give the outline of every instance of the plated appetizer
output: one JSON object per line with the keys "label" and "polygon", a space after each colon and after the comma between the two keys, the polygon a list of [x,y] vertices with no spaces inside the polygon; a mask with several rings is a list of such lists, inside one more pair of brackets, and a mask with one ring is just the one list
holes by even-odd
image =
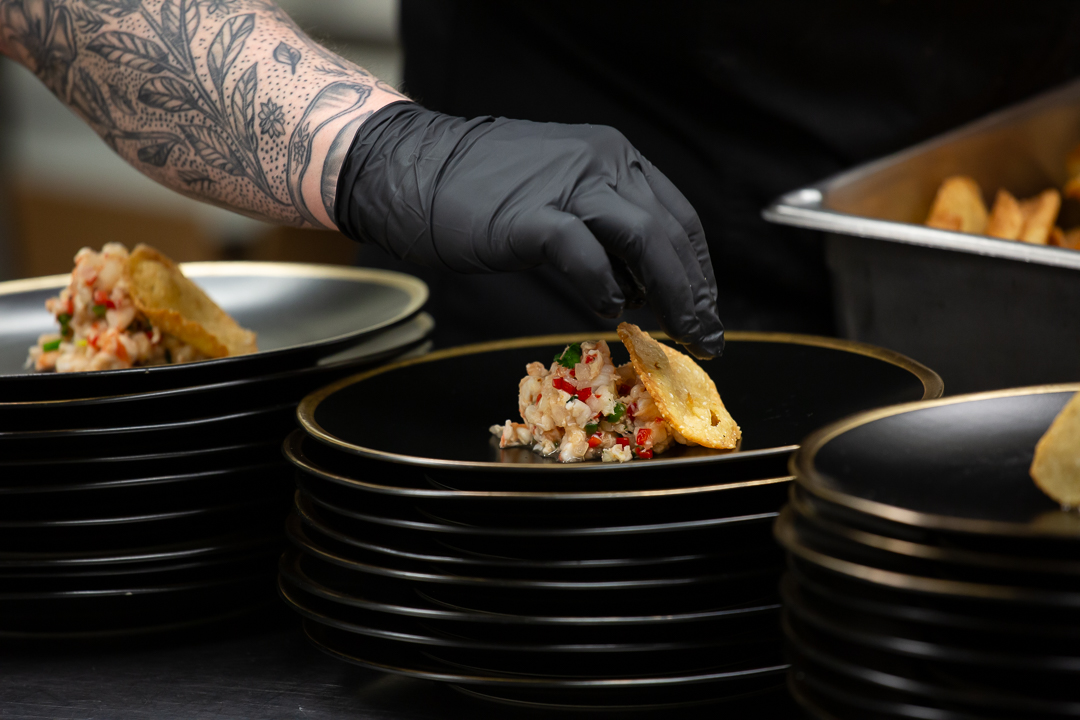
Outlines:
{"label": "plated appetizer", "polygon": [[724,407],[713,380],[689,356],[660,343],[633,324],[622,323],[617,332],[630,354],[631,362],[616,367],[607,343],[602,340],[569,344],[547,368],[541,361],[526,365],[526,375],[519,383],[518,407],[523,422],[507,421],[490,429],[499,439],[500,447],[531,446],[535,452],[566,462],[598,459],[607,462],[626,462],[636,458],[647,459],[670,448],[675,443],[733,450],[741,437],[741,430]]}
{"label": "plated appetizer", "polygon": [[143,244],[130,252],[120,243],[107,243],[99,253],[88,247],[78,251],[69,285],[56,296],[46,301],[46,309],[56,317],[60,332],[42,335],[31,349],[28,364],[38,371],[70,372],[104,370],[177,363],[256,352],[256,334],[239,326],[175,265],[168,257]]}

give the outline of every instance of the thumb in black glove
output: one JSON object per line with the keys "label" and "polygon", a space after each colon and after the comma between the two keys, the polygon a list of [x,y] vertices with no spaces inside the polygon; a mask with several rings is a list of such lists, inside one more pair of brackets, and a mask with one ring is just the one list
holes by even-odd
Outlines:
{"label": "thumb in black glove", "polygon": [[464,273],[518,271],[547,262],[569,276],[593,310],[604,317],[615,317],[646,294],[664,332],[702,359],[722,354],[724,339],[716,308],[717,292],[707,245],[698,216],[684,196],[616,130],[603,126],[538,123],[487,117],[467,120],[432,112],[408,101],[382,107],[360,126],[340,171],[334,216],[339,229],[352,239],[375,243],[397,258]]}

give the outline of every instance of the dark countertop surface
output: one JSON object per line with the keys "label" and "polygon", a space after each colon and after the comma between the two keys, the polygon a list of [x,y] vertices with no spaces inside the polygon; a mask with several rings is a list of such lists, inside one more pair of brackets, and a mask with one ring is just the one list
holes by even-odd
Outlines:
{"label": "dark countertop surface", "polygon": [[[616,717],[605,713],[557,713],[479,702],[437,683],[380,674],[334,660],[307,643],[298,619],[276,604],[255,615],[209,628],[125,640],[62,642],[0,640],[0,718],[7,720],[78,720],[122,718],[165,720],[191,720],[240,718],[326,720],[416,720],[430,718],[485,718]],[[697,718],[806,718],[784,693],[679,712],[632,713],[632,717]]]}

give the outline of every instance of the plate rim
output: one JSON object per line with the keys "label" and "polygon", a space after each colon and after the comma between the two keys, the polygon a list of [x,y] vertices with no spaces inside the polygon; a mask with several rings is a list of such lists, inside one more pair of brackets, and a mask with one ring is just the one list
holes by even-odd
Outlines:
{"label": "plate rim", "polygon": [[[957,598],[1000,603],[1027,603],[1057,607],[1080,607],[1080,592],[1060,591],[1040,591],[1022,587],[918,576],[891,570],[885,570],[861,563],[834,557],[822,552],[805,546],[798,538],[791,518],[793,512],[785,505],[773,526],[775,539],[789,555],[809,564],[839,575],[877,587],[941,597]],[[1056,602],[1046,602],[1052,596]]]}
{"label": "plate rim", "polygon": [[651,490],[613,491],[496,491],[442,490],[435,488],[403,488],[369,482],[341,475],[319,467],[296,446],[308,435],[302,428],[296,428],[286,438],[281,447],[284,457],[299,470],[335,484],[377,494],[402,497],[437,499],[538,499],[568,501],[599,501],[689,495],[724,491],[793,482],[793,476],[787,475],[736,482]]}
{"label": "plate rim", "polygon": [[[466,345],[437,351],[420,357],[389,364],[345,378],[315,391],[304,398],[297,407],[296,415],[301,427],[312,437],[338,450],[372,459],[416,466],[506,472],[595,472],[649,468],[650,463],[601,463],[591,462],[544,464],[522,464],[434,459],[370,449],[341,440],[324,429],[315,419],[317,408],[326,398],[344,388],[388,372],[419,364],[492,351],[600,340],[620,341],[616,332],[531,336]],[[757,331],[730,331],[725,334],[727,342],[769,342],[829,348],[874,358],[905,369],[923,384],[923,399],[940,397],[944,388],[942,379],[936,372],[916,361],[892,350],[851,340],[803,334]],[[722,458],[749,458],[791,453],[799,448],[798,444],[785,446],[672,460],[664,463],[675,467],[713,463]],[[667,335],[659,331],[649,331],[653,338],[671,340]]]}
{"label": "plate rim", "polygon": [[456,678],[445,673],[431,673],[406,669],[362,659],[330,647],[311,635],[307,621],[302,627],[310,642],[323,652],[340,660],[383,672],[436,681],[500,686],[547,687],[559,688],[652,687],[674,686],[700,683],[734,681],[739,679],[768,676],[786,672],[790,666],[786,664],[726,672],[690,674],[685,672],[682,677],[661,677],[555,680],[537,677],[510,678],[493,676],[486,678],[479,676],[472,677],[460,676]]}
{"label": "plate rim", "polygon": [[1080,392],[1080,382],[1038,385],[958,395],[949,397],[898,404],[855,414],[837,421],[817,430],[808,436],[789,461],[789,470],[795,477],[795,484],[815,497],[863,513],[911,527],[973,534],[1033,538],[1054,538],[1080,541],[1080,534],[1052,524],[1034,527],[1025,523],[957,517],[908,509],[843,493],[827,486],[823,474],[816,469],[814,461],[819,451],[830,441],[851,430],[889,417],[932,408],[1003,398],[1042,395],[1063,392]]}
{"label": "plate rim", "polygon": [[[0,385],[30,378],[39,378],[71,376],[78,377],[112,377],[138,373],[161,372],[161,368],[206,367],[234,362],[242,358],[266,358],[293,352],[306,348],[332,346],[388,328],[405,321],[418,314],[429,298],[430,291],[426,283],[414,276],[399,272],[374,268],[308,263],[256,261],[201,261],[178,264],[184,275],[193,278],[238,276],[245,277],[299,277],[367,281],[395,288],[405,293],[410,298],[405,307],[391,318],[359,331],[355,331],[317,341],[261,351],[249,354],[167,365],[139,367],[65,374],[47,373],[0,373]],[[0,282],[0,297],[26,292],[62,288],[70,281],[70,273]]]}
{"label": "plate rim", "polygon": [[397,356],[402,351],[425,341],[434,329],[435,323],[430,314],[420,311],[392,327],[384,327],[363,336],[357,340],[373,340],[382,335],[409,323],[420,320],[425,333],[421,337],[407,341],[398,346],[324,365],[320,364],[307,366],[294,370],[284,370],[231,380],[140,392],[45,400],[15,401],[0,401],[0,410],[17,410],[25,407],[54,409],[61,411],[70,407],[113,405],[195,393],[212,393],[267,382],[335,372],[347,368],[351,365],[364,365]]}

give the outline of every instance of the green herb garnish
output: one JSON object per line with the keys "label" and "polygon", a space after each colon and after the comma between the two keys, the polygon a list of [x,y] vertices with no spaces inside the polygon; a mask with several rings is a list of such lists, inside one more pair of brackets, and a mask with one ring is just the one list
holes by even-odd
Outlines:
{"label": "green herb garnish", "polygon": [[61,339],[57,339],[42,344],[42,350],[47,352],[52,351],[58,350],[61,343]]}
{"label": "green herb garnish", "polygon": [[92,306],[92,311],[96,317],[100,318],[104,318],[106,314],[107,309],[105,305],[101,304],[96,304]]}
{"label": "green herb garnish", "polygon": [[572,343],[559,355],[555,356],[554,361],[565,368],[572,369],[581,361],[582,357],[581,343]]}
{"label": "green herb garnish", "polygon": [[607,415],[605,419],[610,423],[617,423],[624,417],[626,410],[626,406],[621,403],[616,403],[614,411],[610,414]]}
{"label": "green herb garnish", "polygon": [[71,315],[67,313],[62,313],[57,316],[57,319],[61,327],[61,334],[66,337],[70,336],[72,334],[72,330],[70,327]]}

